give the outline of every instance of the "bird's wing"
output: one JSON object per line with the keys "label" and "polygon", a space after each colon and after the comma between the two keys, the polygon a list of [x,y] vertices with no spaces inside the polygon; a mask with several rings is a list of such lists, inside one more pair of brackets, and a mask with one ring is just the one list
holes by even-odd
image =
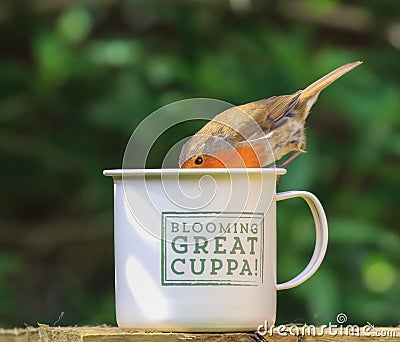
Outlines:
{"label": "bird's wing", "polygon": [[269,137],[275,129],[284,124],[293,113],[294,109],[298,103],[301,92],[301,90],[291,95],[275,96],[262,100],[242,105],[237,107],[240,111],[246,114],[246,120],[240,119],[240,125],[236,126],[242,134],[243,138],[233,144],[236,148],[248,165],[254,165],[265,166],[275,161],[272,147],[270,146]]}
{"label": "bird's wing", "polygon": [[259,127],[251,136],[245,137],[252,140],[262,138],[266,134],[280,126],[293,114],[292,112],[298,103],[302,91],[301,90],[291,95],[274,96],[267,99],[262,100],[239,106],[238,107],[257,123]]}

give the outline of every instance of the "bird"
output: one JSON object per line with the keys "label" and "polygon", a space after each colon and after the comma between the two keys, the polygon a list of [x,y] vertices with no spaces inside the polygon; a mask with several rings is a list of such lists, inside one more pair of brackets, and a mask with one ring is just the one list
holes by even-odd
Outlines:
{"label": "bird", "polygon": [[180,168],[257,168],[269,166],[288,154],[292,153],[279,167],[285,167],[299,155],[306,151],[305,122],[313,105],[316,101],[321,91],[348,72],[361,64],[361,60],[339,67],[316,81],[303,90],[299,90],[290,95],[273,96],[268,98],[232,107],[218,114],[189,139],[183,146],[180,153],[178,163]]}

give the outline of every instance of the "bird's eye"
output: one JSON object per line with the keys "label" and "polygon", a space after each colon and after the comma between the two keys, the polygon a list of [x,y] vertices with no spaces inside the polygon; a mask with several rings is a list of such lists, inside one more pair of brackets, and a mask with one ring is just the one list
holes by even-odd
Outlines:
{"label": "bird's eye", "polygon": [[201,165],[203,162],[203,158],[199,156],[199,157],[196,158],[194,162],[195,162],[196,165]]}

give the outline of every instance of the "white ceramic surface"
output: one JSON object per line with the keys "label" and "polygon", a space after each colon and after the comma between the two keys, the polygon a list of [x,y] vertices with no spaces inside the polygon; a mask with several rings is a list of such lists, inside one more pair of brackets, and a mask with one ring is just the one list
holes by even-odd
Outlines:
{"label": "white ceramic surface", "polygon": [[[291,288],[300,284],[314,274],[324,257],[328,239],[327,221],[321,204],[314,195],[303,191],[292,191],[276,194],[276,176],[286,174],[286,169],[166,169],[150,170],[106,170],[103,175],[114,177],[114,189],[116,298],[117,323],[120,327],[169,331],[253,331],[267,320],[269,325],[275,324],[276,308],[276,290]],[[276,283],[276,201],[300,196],[305,199],[314,217],[316,232],[316,243],[314,253],[305,270],[292,280],[282,284]],[[284,252],[290,253],[290,248]]]}

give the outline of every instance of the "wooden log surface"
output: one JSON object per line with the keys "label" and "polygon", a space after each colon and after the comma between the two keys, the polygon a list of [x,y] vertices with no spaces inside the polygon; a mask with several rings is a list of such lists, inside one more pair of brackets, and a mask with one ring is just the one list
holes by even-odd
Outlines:
{"label": "wooden log surface", "polygon": [[302,330],[302,326],[298,326],[290,325],[277,327],[263,335],[251,332],[244,333],[170,333],[141,331],[104,326],[94,327],[51,327],[47,325],[40,325],[37,327],[28,327],[24,329],[0,329],[0,342],[62,342],[66,341],[77,342],[116,342],[120,341],[127,342],[182,342],[186,341],[197,342],[225,341],[232,342],[240,341],[247,342],[262,342],[269,341],[273,342],[277,341],[288,342],[321,342],[342,341],[355,342],[365,341],[400,342],[400,327],[370,327],[370,329],[362,329],[347,328],[328,330],[328,328],[318,327],[315,330],[311,329]]}

